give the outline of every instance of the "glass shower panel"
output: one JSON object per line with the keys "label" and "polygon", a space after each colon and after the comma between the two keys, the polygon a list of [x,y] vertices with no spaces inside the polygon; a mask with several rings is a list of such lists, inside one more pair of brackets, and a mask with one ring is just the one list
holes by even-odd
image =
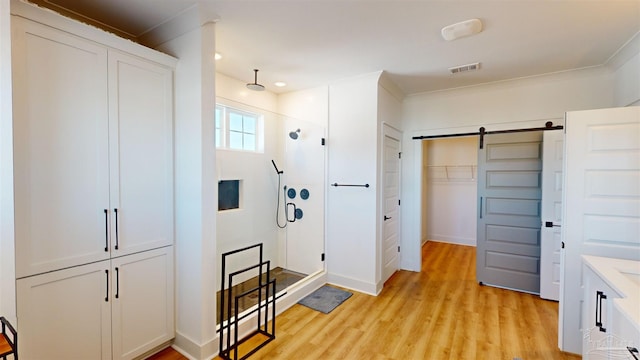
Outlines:
{"label": "glass shower panel", "polygon": [[[270,260],[271,274],[276,277],[276,291],[281,292],[291,285],[314,273],[323,270],[322,254],[324,250],[324,204],[325,156],[323,142],[325,127],[320,125],[288,117],[227,99],[217,98],[219,104],[247,113],[257,115],[255,122],[243,124],[243,131],[250,130],[261,138],[254,142],[260,145],[256,151],[239,151],[217,148],[216,159],[216,181],[240,180],[239,208],[233,210],[219,211],[217,216],[216,237],[217,258],[219,263],[222,254],[259,243],[263,244],[263,260]],[[226,275],[258,263],[258,251],[246,251],[228,258],[225,271]],[[232,289],[232,295],[256,287],[258,269],[234,278],[236,288]],[[258,293],[243,298],[240,310],[251,308],[257,301]],[[220,290],[222,268],[218,267],[216,277],[216,290]],[[300,128],[297,139],[290,138],[289,133]],[[230,128],[231,133],[240,126],[238,120]],[[295,189],[296,197],[290,197],[288,189]],[[278,213],[280,225],[287,224],[284,228],[279,227],[275,219]],[[282,173],[278,174],[274,168],[272,160]],[[224,287],[228,286],[227,278]]]}

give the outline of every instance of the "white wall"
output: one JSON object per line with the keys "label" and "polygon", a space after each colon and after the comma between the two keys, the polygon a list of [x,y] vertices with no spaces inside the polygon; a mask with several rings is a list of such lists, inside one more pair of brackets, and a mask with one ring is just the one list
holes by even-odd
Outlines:
{"label": "white wall", "polygon": [[0,0],[0,200],[0,315],[5,317],[16,326],[15,277],[14,241],[13,188],[13,148],[11,76],[10,0]]}
{"label": "white wall", "polygon": [[370,188],[358,187],[328,187],[327,221],[327,268],[329,282],[374,295],[378,290],[376,282],[377,184],[378,122],[377,118],[378,86],[379,73],[374,73],[332,84],[329,88],[328,178],[329,183],[354,184],[370,184]]}
{"label": "white wall", "polygon": [[618,107],[634,105],[640,105],[640,32],[639,32],[631,39],[608,61],[607,66],[614,74],[614,106]]}
{"label": "white wall", "polygon": [[402,186],[402,199],[408,203],[403,208],[404,212],[402,232],[411,259],[407,259],[405,268],[420,270],[421,208],[420,204],[421,198],[422,146],[420,141],[412,140],[413,136],[454,133],[477,132],[480,126],[485,126],[488,130],[542,126],[547,119],[561,124],[565,111],[609,107],[614,106],[613,91],[614,82],[610,72],[603,67],[594,68],[515,80],[446,91],[414,95],[406,98],[403,105],[403,116],[404,140]]}
{"label": "white wall", "polygon": [[640,105],[640,53],[638,53],[626,62],[619,68],[615,72],[615,106],[625,106]]}
{"label": "white wall", "polygon": [[215,25],[211,22],[204,21],[194,29],[160,45],[159,49],[179,58],[175,79],[176,88],[175,127],[176,219],[176,345],[197,359],[211,358],[217,352],[215,310],[215,273],[217,262],[215,243],[217,196],[215,177],[214,112],[215,100],[215,66],[214,62],[215,42]]}
{"label": "white wall", "polygon": [[460,137],[431,140],[425,141],[425,147],[423,151],[423,159],[425,167],[427,183],[425,200],[422,207],[426,214],[422,239],[474,246],[476,245],[477,183],[476,171],[478,142],[477,137]]}
{"label": "white wall", "polygon": [[300,91],[286,93],[278,96],[278,107],[277,112],[286,116],[299,119],[303,119],[317,125],[325,128],[328,126],[329,110],[329,89],[327,85],[321,87],[313,88]]}

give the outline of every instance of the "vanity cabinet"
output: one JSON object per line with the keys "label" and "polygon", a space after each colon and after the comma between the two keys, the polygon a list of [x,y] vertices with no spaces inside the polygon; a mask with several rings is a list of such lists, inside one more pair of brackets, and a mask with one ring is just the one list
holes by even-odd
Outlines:
{"label": "vanity cabinet", "polygon": [[173,250],[174,234],[173,75],[177,59],[23,2],[15,1],[11,6],[12,46],[15,224],[17,304],[17,323],[20,359],[133,359],[174,338],[174,273]]}
{"label": "vanity cabinet", "polygon": [[171,246],[104,261],[98,262],[17,280],[17,310],[19,325],[19,353],[21,359],[132,359],[173,338],[174,329],[173,306],[173,252]]}
{"label": "vanity cabinet", "polygon": [[611,346],[613,317],[612,319],[613,307],[613,299],[621,296],[615,291],[601,278],[592,270],[588,266],[583,265],[584,300],[582,330],[583,334],[583,359],[610,359],[609,349]]}
{"label": "vanity cabinet", "polygon": [[583,274],[584,296],[582,319],[582,337],[583,341],[582,352],[583,359],[633,359],[631,351],[639,349],[640,343],[640,288],[640,262],[634,261],[583,255]]}

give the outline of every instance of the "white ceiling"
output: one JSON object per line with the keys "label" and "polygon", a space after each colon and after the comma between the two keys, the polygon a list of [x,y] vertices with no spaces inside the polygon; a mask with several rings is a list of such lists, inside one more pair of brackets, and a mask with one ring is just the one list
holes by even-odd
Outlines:
{"label": "white ceiling", "polygon": [[[253,82],[253,68],[259,69],[258,82],[265,85],[268,90],[279,93],[325,85],[338,80],[384,69],[405,94],[411,94],[602,65],[640,31],[640,1],[594,0],[587,1],[567,0],[504,1],[464,0],[457,1],[399,0],[298,0],[282,1],[260,0],[203,0],[204,4],[220,16],[216,26],[216,49],[224,57],[217,62],[217,71],[246,82]],[[195,4],[193,0],[31,0],[48,6],[94,19],[113,31],[135,39]],[[472,18],[482,19],[484,30],[478,35],[447,42],[440,35],[441,27]],[[447,68],[480,61],[481,70],[451,76]],[[272,84],[282,80],[289,85],[279,89]]]}

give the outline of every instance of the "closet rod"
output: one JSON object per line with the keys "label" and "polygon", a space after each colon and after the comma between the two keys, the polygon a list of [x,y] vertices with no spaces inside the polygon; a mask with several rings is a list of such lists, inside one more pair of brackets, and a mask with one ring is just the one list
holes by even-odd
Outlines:
{"label": "closet rod", "polygon": [[489,131],[485,131],[485,127],[480,127],[478,132],[467,133],[447,134],[440,135],[420,136],[415,136],[411,139],[415,140],[436,139],[441,138],[458,137],[479,135],[481,136],[480,143],[480,148],[482,148],[483,138],[484,135],[493,134],[507,133],[518,132],[541,131],[548,130],[559,130],[563,129],[563,125],[558,125],[554,126],[553,122],[549,121],[545,123],[545,127],[532,128],[516,129],[501,130]]}

